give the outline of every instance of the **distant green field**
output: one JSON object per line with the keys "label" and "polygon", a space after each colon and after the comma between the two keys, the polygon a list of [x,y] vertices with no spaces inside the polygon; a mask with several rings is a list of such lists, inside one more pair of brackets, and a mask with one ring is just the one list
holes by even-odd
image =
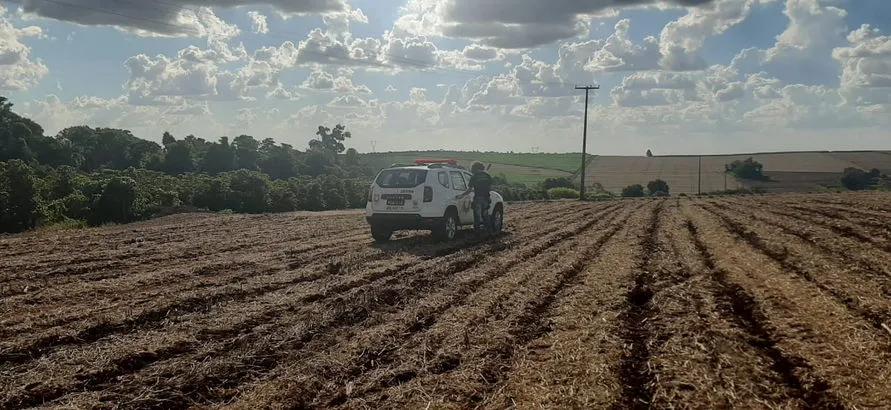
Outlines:
{"label": "distant green field", "polygon": [[[865,169],[877,168],[891,174],[891,151],[797,151],[790,152],[702,155],[702,190],[706,192],[723,189],[725,183],[724,166],[727,161],[751,156],[763,164],[765,173],[770,174],[774,181],[765,185],[765,189],[772,192],[802,192],[810,190],[822,190],[839,185],[839,177],[847,166]],[[410,163],[417,158],[456,158],[461,165],[468,167],[474,160],[493,165],[489,172],[493,175],[504,174],[510,183],[522,183],[530,187],[550,177],[573,177],[574,182],[579,180],[574,174],[580,167],[580,153],[524,153],[445,151],[405,151],[401,152],[371,153],[360,154],[360,159],[375,172],[394,163]],[[598,182],[612,192],[620,192],[624,186],[634,183],[646,184],[650,179],[659,178],[669,182],[672,193],[693,193],[699,191],[698,166],[698,155],[682,155],[660,156],[649,158],[642,156],[599,156],[588,154],[586,183]],[[728,188],[755,183],[732,179],[728,182]]]}
{"label": "distant green field", "polygon": [[[494,175],[504,174],[508,181],[512,183],[521,183],[531,186],[550,177],[568,177],[579,169],[581,162],[581,153],[509,153],[487,152],[443,151],[407,151],[403,152],[369,153],[360,154],[360,160],[367,165],[375,172],[394,163],[409,163],[418,158],[450,158],[457,159],[460,165],[468,167],[474,161],[478,161],[488,164],[493,164],[490,173]],[[589,154],[589,158],[594,157]]]}
{"label": "distant green field", "polygon": [[[394,162],[409,162],[417,158],[452,158],[469,161],[480,161],[486,163],[493,163],[554,170],[572,173],[577,171],[581,164],[581,153],[510,153],[488,152],[446,151],[405,151],[403,152],[369,153],[360,154],[361,158],[375,169],[383,168]],[[587,157],[594,157],[589,153]]]}

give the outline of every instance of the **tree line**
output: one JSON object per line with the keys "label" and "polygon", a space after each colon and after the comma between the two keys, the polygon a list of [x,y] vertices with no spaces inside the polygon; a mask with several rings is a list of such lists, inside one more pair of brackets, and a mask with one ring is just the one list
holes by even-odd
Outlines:
{"label": "tree line", "polygon": [[330,129],[320,125],[315,138],[310,140],[306,151],[300,151],[288,144],[277,144],[273,138],[258,140],[249,135],[240,135],[230,140],[224,135],[215,142],[191,135],[178,139],[168,132],[163,133],[162,144],[136,137],[128,130],[112,128],[93,128],[81,125],[65,128],[54,136],[46,136],[42,127],[30,119],[21,116],[12,111],[12,104],[0,95],[0,161],[19,159],[31,166],[43,165],[53,167],[66,165],[86,173],[109,169],[123,170],[129,168],[146,169],[172,175],[191,173],[204,173],[212,175],[241,169],[265,173],[273,179],[284,179],[305,175],[311,176],[332,175],[342,177],[357,177],[368,173],[360,167],[358,152],[354,149],[345,149],[344,140],[352,136],[341,124]]}
{"label": "tree line", "polygon": [[[247,213],[282,212],[301,210],[316,211],[365,207],[368,186],[377,172],[362,163],[358,152],[344,144],[353,135],[339,124],[331,128],[320,125],[304,150],[268,138],[257,139],[247,134],[230,139],[224,136],[212,141],[191,135],[179,138],[168,132],[163,133],[160,143],[136,137],[129,130],[78,125],[66,128],[49,137],[39,124],[14,112],[12,103],[0,95],[0,232],[19,232],[42,226],[81,226],[130,222],[178,212],[201,210]],[[495,177],[497,190],[509,201],[547,199],[546,189],[510,182],[502,175]]]}
{"label": "tree line", "polygon": [[81,125],[65,128],[54,136],[47,136],[39,124],[14,112],[12,103],[0,95],[0,232],[18,232],[44,225],[96,225],[128,222],[186,210],[204,210],[255,213],[306,210],[313,211],[364,207],[372,170],[361,165],[357,151],[343,144],[351,135],[340,123],[333,128],[320,126],[304,151],[268,138],[258,140],[248,135],[240,135],[232,139],[221,137],[215,142],[189,135],[179,139],[167,132],[162,135],[161,144],[136,137],[128,130],[112,128],[93,128]]}

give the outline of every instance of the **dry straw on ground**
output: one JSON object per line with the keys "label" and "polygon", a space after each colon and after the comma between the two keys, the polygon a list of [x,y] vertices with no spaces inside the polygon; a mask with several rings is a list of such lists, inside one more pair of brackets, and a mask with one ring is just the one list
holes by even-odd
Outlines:
{"label": "dry straw on ground", "polygon": [[867,408],[891,401],[891,301],[891,197],[887,194],[819,194],[707,199],[680,198],[592,203],[513,203],[506,215],[506,234],[480,242],[464,234],[454,243],[434,243],[426,233],[406,233],[390,244],[374,245],[360,212],[300,213],[262,216],[190,214],[123,226],[5,236],[0,243],[0,408],[44,407],[180,407],[517,408],[682,408]]}

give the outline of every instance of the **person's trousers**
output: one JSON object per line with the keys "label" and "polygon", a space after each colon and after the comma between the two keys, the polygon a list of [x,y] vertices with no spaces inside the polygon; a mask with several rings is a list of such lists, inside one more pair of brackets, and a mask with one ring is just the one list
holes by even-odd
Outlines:
{"label": "person's trousers", "polygon": [[490,197],[474,197],[472,204],[474,215],[474,231],[480,232],[483,226],[488,229],[489,228],[488,223],[489,218],[488,211],[490,204]]}

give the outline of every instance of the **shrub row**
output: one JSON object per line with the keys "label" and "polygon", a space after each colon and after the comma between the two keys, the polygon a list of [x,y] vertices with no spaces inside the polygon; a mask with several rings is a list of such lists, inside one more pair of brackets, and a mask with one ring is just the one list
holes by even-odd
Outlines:
{"label": "shrub row", "polygon": [[145,219],[190,209],[217,211],[229,210],[241,213],[283,212],[299,210],[315,211],[364,207],[369,181],[331,176],[310,177],[306,176],[273,180],[266,174],[256,171],[240,170],[211,175],[190,173],[174,176],[145,169],[105,170],[88,174],[80,173],[70,165],[54,168],[43,166],[33,167],[20,160],[13,160],[6,163],[0,162],[0,232],[19,232],[39,226],[62,224],[76,226],[80,224],[99,225],[107,223],[122,223]]}

